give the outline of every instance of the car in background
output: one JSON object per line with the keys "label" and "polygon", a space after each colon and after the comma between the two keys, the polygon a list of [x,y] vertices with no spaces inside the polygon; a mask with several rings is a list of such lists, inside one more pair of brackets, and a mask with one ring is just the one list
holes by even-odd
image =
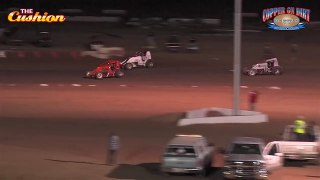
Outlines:
{"label": "car in background", "polygon": [[177,135],[169,142],[165,148],[162,158],[161,163],[161,171],[167,174],[173,173],[177,173],[181,174],[190,173],[198,174],[202,176],[206,176],[211,166],[213,154],[213,149],[214,151],[213,145],[209,144],[208,143],[206,138],[200,135]]}
{"label": "car in background", "polygon": [[268,172],[283,165],[283,156],[274,144],[268,144],[266,147],[263,140],[259,138],[249,137],[236,137],[229,146],[226,152],[225,157],[225,163],[223,171],[224,178],[229,179],[247,178],[260,179],[268,179]]}
{"label": "car in background", "polygon": [[1,38],[1,43],[11,46],[20,46],[29,45],[31,44],[38,47],[51,47],[53,43],[52,36],[51,38],[51,33],[48,31],[41,31],[36,28],[36,26],[31,28],[23,27],[21,27],[15,25],[4,28]]}
{"label": "car in background", "polygon": [[154,67],[154,63],[151,56],[151,52],[149,51],[137,51],[135,55],[128,58],[121,62],[123,68],[129,70],[130,70],[136,67],[143,67],[150,68]]}
{"label": "car in background", "polygon": [[107,60],[105,63],[101,64],[97,67],[92,70],[87,72],[86,75],[87,78],[92,78],[101,79],[107,77],[123,77],[124,75],[124,74],[121,70],[121,62],[117,60]]}
{"label": "car in background", "polygon": [[166,43],[165,44],[166,49],[171,52],[177,52],[181,49],[182,45],[180,39],[178,35],[173,35],[169,36],[169,37]]}
{"label": "car in background", "polygon": [[266,61],[262,63],[258,63],[254,65],[250,68],[245,67],[243,71],[243,74],[251,76],[260,75],[281,75],[283,72],[283,70],[281,66],[279,65],[278,60],[277,58],[273,58],[269,59],[265,60]]}
{"label": "car in background", "polygon": [[191,52],[194,53],[199,51],[200,49],[197,43],[197,40],[195,38],[191,38],[187,44],[186,47],[187,52]]}
{"label": "car in background", "polygon": [[50,32],[46,31],[41,31],[37,33],[35,41],[33,42],[35,46],[40,47],[51,47],[53,43],[53,40],[52,40]]}

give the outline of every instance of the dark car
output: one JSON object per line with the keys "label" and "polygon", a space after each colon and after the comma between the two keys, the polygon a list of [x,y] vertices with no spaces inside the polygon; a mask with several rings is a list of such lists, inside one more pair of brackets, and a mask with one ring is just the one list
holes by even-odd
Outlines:
{"label": "dark car", "polygon": [[46,31],[41,31],[39,32],[38,32],[36,37],[37,37],[35,41],[34,40],[34,45],[40,47],[51,47],[52,45],[52,39],[50,33]]}
{"label": "dark car", "polygon": [[175,52],[179,51],[181,47],[181,43],[180,38],[176,35],[171,35],[168,39],[166,43],[165,44],[167,50],[171,52]]}

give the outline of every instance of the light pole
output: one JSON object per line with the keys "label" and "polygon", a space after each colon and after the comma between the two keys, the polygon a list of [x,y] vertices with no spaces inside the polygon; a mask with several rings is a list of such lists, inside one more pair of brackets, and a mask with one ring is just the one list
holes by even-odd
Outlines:
{"label": "light pole", "polygon": [[242,4],[242,0],[234,0],[235,7],[234,18],[234,67],[233,76],[234,74],[233,81],[233,115],[241,115],[239,114],[240,100],[240,79],[241,73],[240,71],[241,59],[241,16],[242,18],[241,12]]}

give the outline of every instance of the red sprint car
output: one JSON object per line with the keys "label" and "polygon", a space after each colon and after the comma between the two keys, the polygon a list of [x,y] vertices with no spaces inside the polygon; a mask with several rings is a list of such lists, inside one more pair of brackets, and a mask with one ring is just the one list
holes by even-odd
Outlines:
{"label": "red sprint car", "polygon": [[86,77],[91,78],[101,79],[107,77],[122,77],[124,76],[124,72],[121,71],[121,62],[118,60],[107,60],[105,63],[101,64],[97,67],[91,71],[89,71],[86,73]]}

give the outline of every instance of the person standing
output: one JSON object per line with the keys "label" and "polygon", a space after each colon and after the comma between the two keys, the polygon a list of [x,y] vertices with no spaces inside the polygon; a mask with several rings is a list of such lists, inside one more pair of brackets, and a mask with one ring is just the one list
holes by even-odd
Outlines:
{"label": "person standing", "polygon": [[316,125],[315,121],[309,121],[311,122],[307,123],[306,132],[308,139],[308,141],[313,142],[317,140],[317,132],[319,132],[318,126]]}
{"label": "person standing", "polygon": [[255,90],[252,91],[251,92],[250,90],[248,99],[249,103],[249,110],[251,111],[255,111],[256,109],[256,105],[258,96],[258,92]]}
{"label": "person standing", "polygon": [[118,149],[119,151],[120,143],[119,145],[120,141],[120,140],[119,136],[115,135],[117,134],[111,133],[109,137],[108,148],[108,152],[107,163],[110,165],[115,165],[117,161]]}
{"label": "person standing", "polygon": [[304,120],[304,117],[302,116],[298,116],[296,120],[294,122],[294,132],[296,135],[296,140],[299,141],[304,141],[305,139],[306,128],[306,124]]}

